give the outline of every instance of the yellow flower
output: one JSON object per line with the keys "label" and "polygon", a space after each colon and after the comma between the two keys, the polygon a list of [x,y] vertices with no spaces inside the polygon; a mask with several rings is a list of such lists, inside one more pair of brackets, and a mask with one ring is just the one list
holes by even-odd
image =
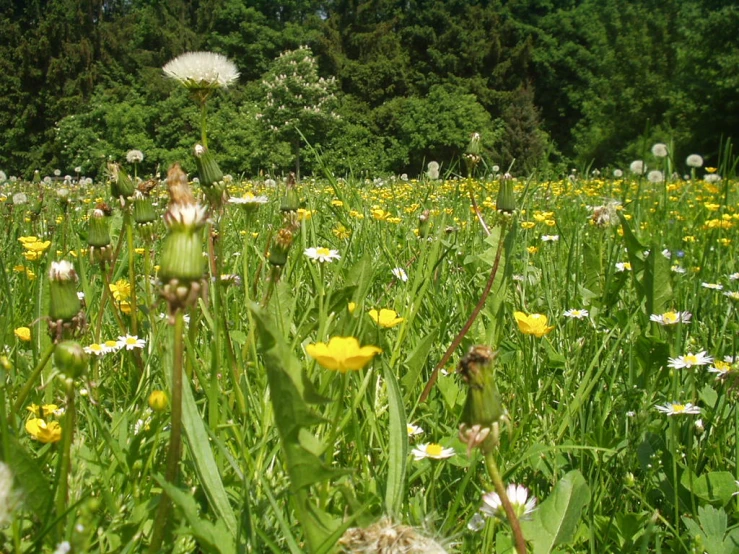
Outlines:
{"label": "yellow flower", "polygon": [[390,213],[380,208],[373,208],[370,212],[373,218],[377,220],[384,220],[388,219],[391,215]]}
{"label": "yellow flower", "polygon": [[354,302],[349,302],[347,307],[350,314],[353,314],[356,308],[356,303]]}
{"label": "yellow flower", "polygon": [[30,404],[32,405],[27,406],[27,410],[37,417],[41,417],[45,418],[50,416],[54,414],[59,408],[59,406],[55,404],[47,404],[40,407],[34,403]]}
{"label": "yellow flower", "polygon": [[121,302],[126,300],[130,297],[131,293],[131,287],[129,282],[124,279],[120,279],[115,283],[110,284],[109,288],[114,297],[115,301]]}
{"label": "yellow flower", "polygon": [[51,244],[51,241],[44,241],[35,240],[31,241],[22,242],[24,249],[30,252],[33,252],[41,254],[48,250]]}
{"label": "yellow flower", "polygon": [[713,167],[705,167],[706,171],[711,174],[715,173],[717,170],[717,168]]}
{"label": "yellow flower", "polygon": [[528,315],[519,311],[514,312],[515,319],[521,332],[528,335],[533,335],[540,338],[553,330],[555,326],[547,326],[548,319],[546,315],[540,314],[532,314]]}
{"label": "yellow flower", "polygon": [[62,437],[62,429],[58,422],[54,421],[48,422],[39,418],[30,418],[25,425],[26,431],[35,439],[43,443],[58,442]]}
{"label": "yellow flower", "polygon": [[155,390],[149,395],[148,403],[151,409],[157,412],[162,412],[167,408],[168,402],[168,398],[165,392],[160,390]]}
{"label": "yellow flower", "polygon": [[344,225],[339,223],[332,231],[332,232],[337,238],[341,240],[348,239],[351,235],[351,231],[344,226]]}
{"label": "yellow flower", "polygon": [[403,317],[398,317],[398,313],[393,310],[387,309],[376,310],[374,309],[369,311],[369,316],[380,326],[384,328],[391,328],[405,321]]}
{"label": "yellow flower", "polygon": [[528,248],[527,246],[527,251],[531,254],[536,254],[539,250],[539,248],[535,246],[529,246]]}
{"label": "yellow flower", "polygon": [[37,242],[40,240],[35,236],[23,236],[18,239],[23,245]]}
{"label": "yellow flower", "polygon": [[383,352],[380,348],[373,346],[366,346],[360,347],[358,339],[351,337],[331,337],[328,344],[322,342],[306,345],[306,352],[322,366],[330,370],[334,370],[344,373],[351,370],[359,370],[366,366],[376,354]]}
{"label": "yellow flower", "polygon": [[534,222],[530,221],[524,221],[520,224],[522,229],[530,229],[534,228],[536,224]]}
{"label": "yellow flower", "polygon": [[22,341],[27,342],[31,341],[31,330],[27,327],[19,327],[14,330],[14,333],[17,338]]}

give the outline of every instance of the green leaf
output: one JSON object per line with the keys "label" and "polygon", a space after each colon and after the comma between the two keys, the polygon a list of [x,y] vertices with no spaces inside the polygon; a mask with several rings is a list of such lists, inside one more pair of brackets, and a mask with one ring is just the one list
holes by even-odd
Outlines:
{"label": "green leaf", "polygon": [[14,475],[14,482],[23,492],[24,505],[31,511],[41,517],[53,506],[53,497],[48,483],[37,463],[35,458],[29,454],[13,435],[7,435],[7,448],[5,461]]}
{"label": "green leaf", "polygon": [[190,530],[202,548],[209,552],[221,554],[235,554],[236,548],[234,538],[226,527],[224,520],[220,519],[214,524],[199,517],[197,504],[193,496],[179,489],[159,476],[154,476],[158,483],[164,490],[173,503],[181,510],[188,523]]}
{"label": "green leaf", "polygon": [[406,416],[399,387],[391,368],[386,366],[384,372],[388,397],[389,423],[388,466],[388,474],[385,495],[385,507],[389,515],[399,515],[403,504],[407,461],[408,455],[408,437]]}
{"label": "green leaf", "polygon": [[584,286],[589,291],[596,297],[600,297],[602,293],[602,251],[601,253],[602,244],[595,239],[596,246],[587,241],[583,243]]}
{"label": "green leaf", "polygon": [[549,498],[543,502],[535,512],[532,520],[520,522],[526,539],[533,545],[533,554],[549,554],[556,546],[568,543],[573,539],[577,528],[582,510],[590,502],[590,489],[579,471],[575,470],[565,475],[563,479],[558,482]]}
{"label": "green leaf", "polygon": [[430,350],[436,342],[437,334],[435,331],[426,335],[417,343],[415,347],[408,356],[405,362],[407,369],[406,373],[401,379],[402,384],[406,391],[406,401],[411,393],[412,394],[422,369],[428,358]]}
{"label": "green leaf", "polygon": [[681,477],[681,484],[687,489],[704,501],[714,503],[718,502],[722,505],[726,505],[731,499],[737,488],[734,477],[730,472],[724,471],[711,472],[703,474],[700,477],[694,476],[691,483],[690,474],[687,469]]}
{"label": "green leaf", "polygon": [[726,512],[723,509],[719,510],[709,505],[699,507],[698,514],[699,524],[690,518],[683,516],[682,520],[688,530],[691,537],[701,538],[701,549],[708,554],[736,554],[739,550],[736,534],[732,532],[727,535],[727,526],[728,520]]}
{"label": "green leaf", "polygon": [[643,281],[646,298],[646,305],[647,315],[654,314],[662,314],[668,309],[673,297],[673,293],[671,283],[671,269],[669,260],[660,253],[658,244],[654,242],[651,246],[650,252],[646,259]]}
{"label": "green leaf", "polygon": [[199,480],[202,485],[211,506],[222,521],[231,538],[235,540],[237,533],[237,521],[220,477],[220,470],[215,460],[209,441],[207,432],[196,406],[189,383],[186,379],[182,388],[182,417],[183,427],[193,459]]}

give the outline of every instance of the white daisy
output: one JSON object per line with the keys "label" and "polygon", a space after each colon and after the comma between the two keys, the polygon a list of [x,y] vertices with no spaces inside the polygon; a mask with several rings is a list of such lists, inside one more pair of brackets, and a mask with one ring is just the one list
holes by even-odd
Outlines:
{"label": "white daisy", "polygon": [[414,424],[407,424],[407,433],[409,437],[411,437],[419,435],[424,433],[424,431],[421,427]]}
{"label": "white daisy", "polygon": [[583,319],[587,318],[589,315],[589,311],[582,309],[570,309],[565,311],[563,315],[568,318]]}
{"label": "white daisy", "polygon": [[630,263],[628,262],[619,262],[615,264],[616,270],[618,272],[631,271],[632,268]]}
{"label": "white daisy", "polygon": [[542,235],[540,239],[544,242],[555,242],[559,240],[559,235]]}
{"label": "white daisy", "polygon": [[107,348],[103,345],[96,343],[94,343],[82,349],[88,354],[91,354],[97,356],[102,356],[108,352]]}
{"label": "white daisy", "polygon": [[668,362],[668,366],[675,369],[689,368],[706,365],[713,363],[713,358],[707,355],[706,351],[702,351],[696,354],[690,353],[683,356],[679,356],[676,358],[669,358]]}
{"label": "white daisy", "polygon": [[672,265],[671,267],[671,271],[678,274],[684,274],[688,271],[687,270],[678,265]]}
{"label": "white daisy", "polygon": [[728,276],[729,279],[733,281],[735,280],[739,280],[739,272],[736,272],[729,275]]}
{"label": "white daisy", "polygon": [[136,335],[127,335],[119,337],[118,342],[122,349],[124,347],[128,350],[141,349],[145,347],[146,343],[145,339],[139,339]]}
{"label": "white daisy", "polygon": [[[529,498],[529,492],[527,488],[521,485],[513,484],[509,484],[506,488],[506,494],[511,504],[516,515],[520,519],[527,519],[534,510],[537,503],[536,497]],[[501,518],[505,518],[505,511],[499,495],[495,492],[489,492],[482,496],[483,504],[480,511],[486,516],[491,517],[497,516]]]}
{"label": "white daisy", "polygon": [[679,312],[669,311],[662,314],[654,314],[650,315],[650,320],[664,326],[667,325],[672,325],[680,323],[689,323],[692,316],[691,312]]}
{"label": "white daisy", "polygon": [[323,247],[310,247],[305,250],[304,253],[305,256],[320,263],[329,262],[340,259],[341,256],[337,250],[333,250]]}
{"label": "white daisy", "polygon": [[715,283],[711,283],[703,282],[702,281],[701,286],[707,289],[714,290],[719,290],[719,291],[723,289],[723,285]]}
{"label": "white daisy", "polygon": [[408,277],[406,273],[402,268],[398,267],[391,269],[391,272],[395,278],[401,280],[402,282],[406,282],[408,281]]}
{"label": "white daisy", "polygon": [[733,300],[739,300],[739,292],[735,291],[728,291],[723,293],[723,295]]}
{"label": "white daisy", "polygon": [[700,408],[690,403],[683,404],[674,402],[661,405],[655,406],[657,410],[669,416],[674,415],[697,415],[701,412]]}
{"label": "white daisy", "polygon": [[439,459],[444,459],[455,455],[455,450],[452,448],[444,448],[442,445],[434,443],[424,443],[415,448],[411,451],[416,461],[422,460],[426,458]]}

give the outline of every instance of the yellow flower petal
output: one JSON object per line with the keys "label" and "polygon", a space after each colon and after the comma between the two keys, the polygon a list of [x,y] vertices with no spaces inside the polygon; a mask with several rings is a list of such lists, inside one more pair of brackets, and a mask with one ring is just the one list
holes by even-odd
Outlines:
{"label": "yellow flower petal", "polygon": [[327,344],[320,342],[306,346],[306,352],[322,366],[327,369],[343,372],[359,370],[366,366],[381,350],[374,346],[366,346],[360,347],[358,339],[351,337],[332,337]]}

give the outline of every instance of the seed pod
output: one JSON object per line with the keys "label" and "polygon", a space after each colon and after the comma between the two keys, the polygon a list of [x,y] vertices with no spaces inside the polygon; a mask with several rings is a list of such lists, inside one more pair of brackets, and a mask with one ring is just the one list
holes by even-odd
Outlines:
{"label": "seed pod", "polygon": [[223,174],[214,157],[210,151],[204,146],[197,144],[194,148],[194,154],[201,185],[206,188],[210,187],[223,180]]}
{"label": "seed pod", "polygon": [[500,187],[497,198],[496,203],[497,210],[500,212],[509,214],[514,212],[516,208],[515,198],[514,198],[512,178],[507,174],[500,178]]}
{"label": "seed pod", "polygon": [[[467,399],[463,410],[462,421],[469,429],[478,425],[477,429],[488,428],[499,422],[504,412],[499,392],[495,384],[492,363],[497,355],[490,347],[482,345],[472,347],[460,362],[458,371],[469,387]],[[494,444],[492,437],[487,437],[482,445],[483,451],[488,451]]]}
{"label": "seed pod", "polygon": [[111,242],[108,223],[103,210],[96,208],[91,215],[89,220],[88,237],[88,245],[94,247],[99,248],[108,246]]}
{"label": "seed pod", "polygon": [[135,223],[139,225],[150,223],[156,220],[156,215],[150,198],[137,190],[134,195],[133,215]]}
{"label": "seed pod", "polygon": [[54,362],[58,369],[66,376],[73,379],[78,377],[84,372],[88,365],[88,355],[77,341],[64,341],[57,344],[54,351]]}
{"label": "seed pod", "polygon": [[81,310],[81,302],[77,294],[76,286],[77,280],[77,275],[72,264],[66,261],[52,262],[49,274],[50,300],[49,311],[49,316],[52,321],[60,321],[69,322],[78,315]]}
{"label": "seed pod", "polygon": [[124,198],[128,198],[133,195],[135,188],[132,180],[121,166],[116,163],[109,163],[108,168],[111,179],[111,195],[115,198],[123,197]]}

